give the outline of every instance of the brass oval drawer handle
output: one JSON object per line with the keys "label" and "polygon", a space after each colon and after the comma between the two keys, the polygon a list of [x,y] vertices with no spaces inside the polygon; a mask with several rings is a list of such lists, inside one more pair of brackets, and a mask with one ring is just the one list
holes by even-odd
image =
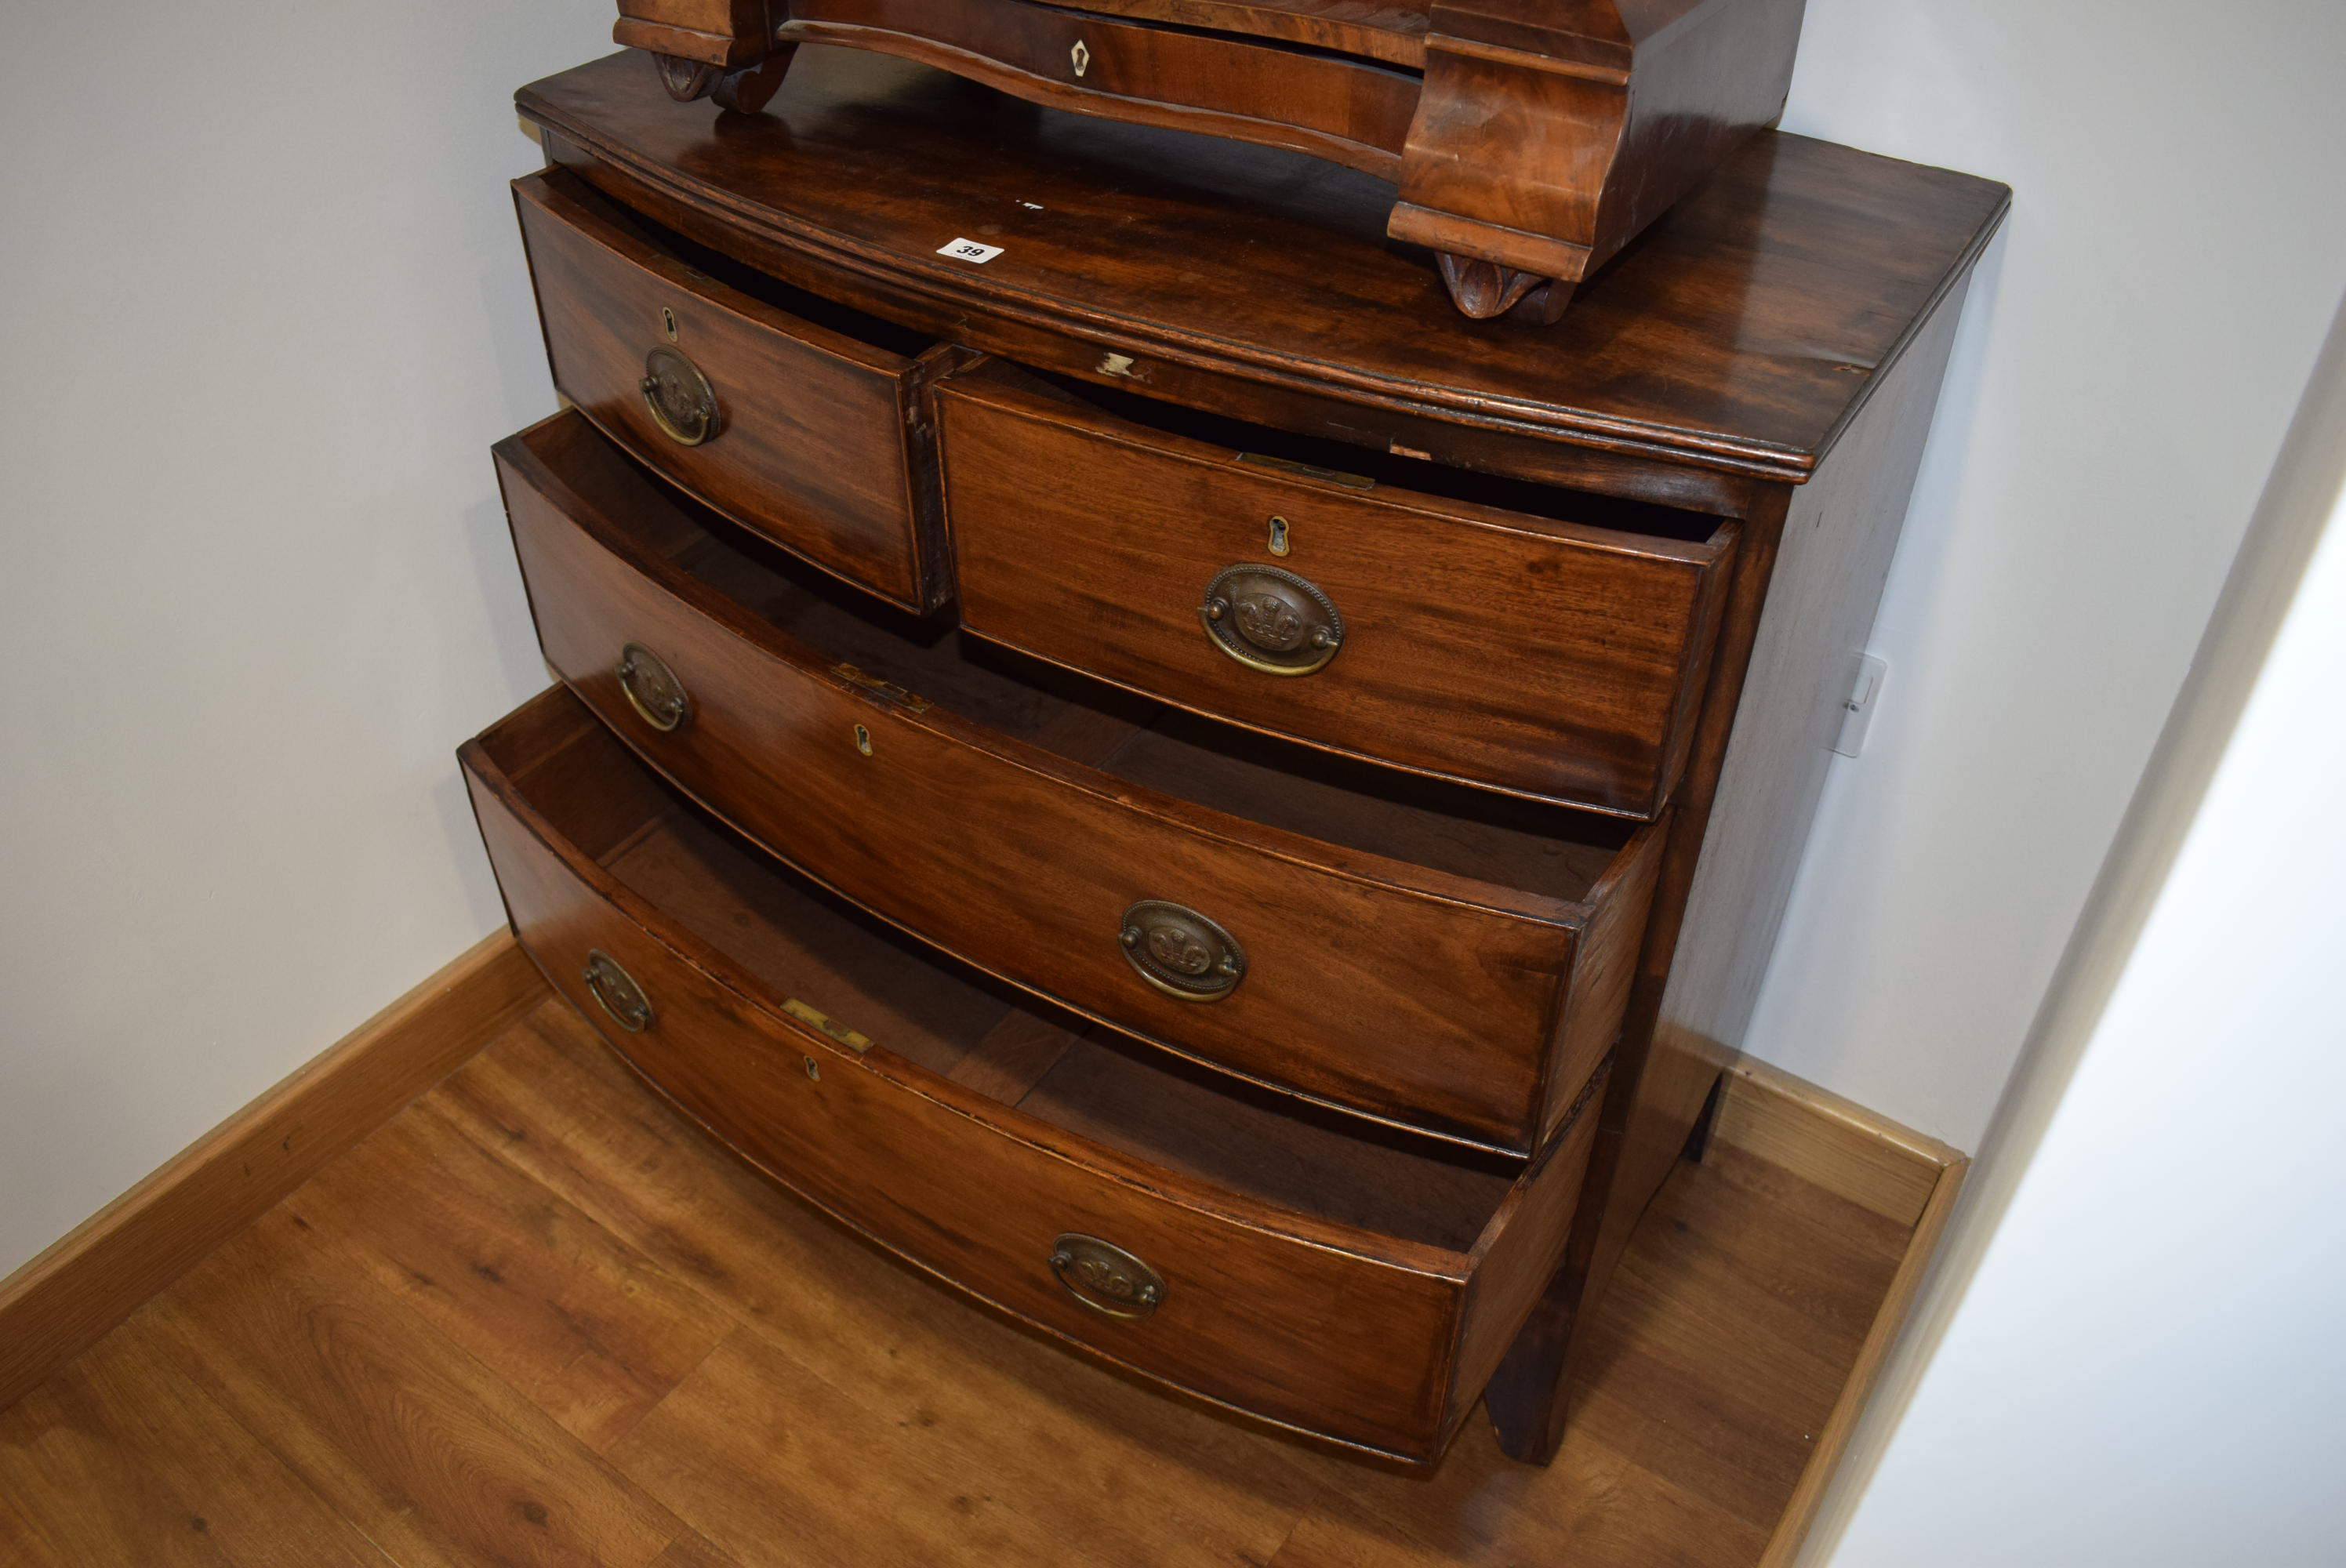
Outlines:
{"label": "brass oval drawer handle", "polygon": [[1150,900],[1135,903],[1125,911],[1119,929],[1119,945],[1132,968],[1155,988],[1184,1001],[1210,1002],[1229,994],[1245,976],[1247,962],[1243,949],[1226,929],[1195,911],[1169,901]]}
{"label": "brass oval drawer handle", "polygon": [[1245,667],[1276,676],[1305,676],[1323,668],[1341,648],[1345,633],[1342,617],[1326,594],[1304,577],[1279,567],[1242,563],[1227,568],[1211,580],[1198,610],[1200,624],[1219,649]]}
{"label": "brass oval drawer handle", "polygon": [[703,372],[679,350],[662,343],[648,351],[639,387],[647,408],[664,434],[682,445],[692,446],[705,443],[717,433],[719,411],[715,392]]}
{"label": "brass oval drawer handle", "polygon": [[1153,1268],[1135,1255],[1103,1239],[1079,1233],[1064,1233],[1056,1238],[1048,1263],[1064,1288],[1079,1301],[1106,1315],[1127,1319],[1145,1319],[1153,1313],[1165,1298],[1164,1282]]}
{"label": "brass oval drawer handle", "polygon": [[591,995],[613,1022],[628,1033],[642,1033],[653,1023],[656,1013],[640,986],[615,960],[599,949],[593,949],[581,974]]}
{"label": "brass oval drawer handle", "polygon": [[626,643],[615,671],[624,694],[637,713],[649,725],[664,733],[677,730],[688,720],[691,711],[690,700],[679,679],[665,662],[640,643]]}

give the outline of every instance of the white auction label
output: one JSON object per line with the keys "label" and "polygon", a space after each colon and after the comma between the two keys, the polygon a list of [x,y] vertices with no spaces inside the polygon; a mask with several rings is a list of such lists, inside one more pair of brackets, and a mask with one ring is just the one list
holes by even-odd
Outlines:
{"label": "white auction label", "polygon": [[964,238],[957,238],[941,248],[935,253],[974,263],[985,263],[1003,253],[1002,247],[984,245]]}

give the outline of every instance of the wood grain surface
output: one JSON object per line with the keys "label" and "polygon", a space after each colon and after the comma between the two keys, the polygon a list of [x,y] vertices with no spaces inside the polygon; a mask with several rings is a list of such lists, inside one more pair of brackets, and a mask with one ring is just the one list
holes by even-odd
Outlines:
{"label": "wood grain surface", "polygon": [[1489,1394],[1493,1407],[1508,1412],[1515,1451],[1529,1458],[1552,1451],[1566,1412],[1553,1393],[1566,1382],[1581,1303],[1599,1298],[1642,1213],[1670,1170],[1743,1034],[1824,782],[1830,748],[1905,514],[1968,280],[1940,302],[1812,484],[1775,491],[1749,518],[1723,619],[1714,672],[1678,809],[1680,820],[1663,866],[1590,1167],[1587,1199],[1554,1288]]}
{"label": "wood grain surface", "polygon": [[1822,1089],[1747,1058],[1729,1075],[1718,1137],[1811,1179],[1824,1189],[1912,1228],[1911,1238],[1790,1502],[1760,1568],[1790,1568],[1822,1510],[1829,1482],[1851,1448],[1860,1416],[1920,1294],[1969,1172],[1970,1158],[1957,1150],[1892,1123]]}
{"label": "wood grain surface", "polygon": [[[1638,930],[1667,825],[1638,829],[1451,787],[1417,787],[1369,769],[1305,766],[1106,694],[1102,709],[1044,668],[1040,686],[969,656],[945,626],[889,626],[810,592],[680,506],[570,414],[536,427],[499,448],[507,505],[546,659],[621,738],[702,802],[827,884],[981,967],[1178,1051],[1290,1091],[1444,1135],[1522,1153],[1611,1046],[1625,1000],[1617,941]],[[1117,941],[1129,905],[1168,899],[1223,921],[1247,952],[1247,975],[1229,996],[1204,1004],[1163,995],[1133,970]],[[689,723],[662,734],[633,710],[614,671],[627,643],[648,645],[678,674],[695,705]],[[925,706],[873,695],[872,680],[908,689]]]}
{"label": "wood grain surface", "polygon": [[38,1383],[256,1217],[357,1142],[539,1000],[542,983],[506,932],[484,941],[201,1138],[0,1283],[0,1407]]}
{"label": "wood grain surface", "polygon": [[[1660,810],[1682,765],[1733,551],[1733,524],[1698,543],[1626,534],[1409,494],[1281,473],[1238,462],[1240,453],[1134,425],[991,364],[940,387],[940,430],[964,626],[984,636],[1188,708],[1358,756],[1643,819]],[[1199,604],[1219,572],[1247,563],[1294,572],[1318,586],[1343,616],[1343,643],[1324,668],[1305,676],[1266,675],[1229,657],[1199,624]],[[1274,557],[1265,545],[1270,516],[1286,518],[1288,555]]]}
{"label": "wood grain surface", "polygon": [[618,0],[619,19],[613,27],[614,41],[629,46],[727,67],[751,66],[772,51],[776,5],[770,0]]}
{"label": "wood grain surface", "polygon": [[1627,1104],[1616,1095],[1607,1115],[1624,1132],[1619,1176],[1610,1193],[1593,1268],[1599,1282],[1647,1200],[1669,1170],[1719,1072],[1734,1057],[1752,1013],[1825,783],[1834,738],[1895,549],[1934,413],[1964,300],[1960,290],[1939,309],[1818,480],[1790,493],[1740,692],[1708,711],[1706,722],[1724,727],[1732,715],[1713,782],[1686,806],[1706,845],[1698,865],[1673,867],[1656,902],[1658,938],[1647,945],[1641,994],[1632,998],[1627,1034],[1649,1043],[1648,1064]]}
{"label": "wood grain surface", "polygon": [[[1378,10],[1317,4],[1189,4],[1138,0],[1096,9],[1022,0],[799,0],[765,36],[780,43],[774,69],[751,94],[719,87],[719,102],[752,110],[764,105],[797,45],[829,42],[920,61],[1033,102],[1118,121],[1304,151],[1400,184],[1387,229],[1393,239],[1432,248],[1460,311],[1478,320],[1509,311],[1535,324],[1553,324],[1586,279],[1781,111],[1799,40],[1802,0],[1682,0],[1623,6],[1595,0],[1563,7],[1483,3]],[[617,41],[698,60],[716,58],[709,35],[648,28],[624,0]],[[709,89],[705,66],[669,91],[688,98]],[[757,48],[735,31],[733,50]]]}
{"label": "wood grain surface", "polygon": [[1680,0],[1548,5],[1466,0],[1432,6],[1421,100],[1401,162],[1399,199],[1387,229],[1392,237],[1575,284],[1601,268],[1782,111],[1800,32],[1803,0]]}
{"label": "wood grain surface", "polygon": [[[2010,200],[2004,186],[1781,133],[1760,132],[1579,294],[1557,327],[1461,321],[1425,253],[1384,241],[1392,185],[1296,154],[1032,107],[936,70],[864,52],[806,46],[764,115],[724,116],[668,100],[640,59],[620,55],[524,88],[519,108],[576,152],[578,172],[753,263],[850,300],[864,309],[969,346],[1112,384],[1233,407],[1230,394],[1157,368],[1214,372],[1225,382],[1343,397],[1356,409],[1346,438],[1382,445],[1379,416],[1388,411],[1708,470],[1799,481],[1812,471],[1916,323],[1984,247]],[[936,254],[955,237],[1004,248],[982,267]]]}
{"label": "wood grain surface", "polygon": [[[1771,1082],[1749,1082],[1703,1166],[1680,1165],[1624,1261],[1575,1401],[1581,1413],[1552,1468],[1507,1462],[1478,1424],[1423,1479],[1336,1457],[1146,1390],[969,1305],[813,1214],[737,1162],[642,1084],[562,1002],[548,999],[352,1156],[366,1179],[336,1166],[0,1417],[0,1560],[31,1568],[330,1568],[648,1561],[658,1568],[768,1568],[771,1563],[1270,1564],[1273,1568],[1382,1568],[1569,1563],[1580,1568],[1752,1568],[1768,1550],[1909,1242],[1905,1228],[1736,1144],[1735,1126],[1808,1125]],[[428,1203],[451,1227],[420,1227],[398,1211]],[[601,1449],[573,1431],[590,1410]]]}
{"label": "wood grain surface", "polygon": [[780,36],[786,42],[846,44],[933,65],[1038,103],[1305,152],[1392,179],[1400,174],[1402,151],[1419,104],[1420,79],[1368,59],[1260,46],[1247,40],[1072,11],[1031,0],[794,0]]}
{"label": "wood grain surface", "polygon": [[1430,7],[1427,0],[1087,0],[1076,9],[1246,34],[1382,60],[1413,68],[1421,65]]}
{"label": "wood grain surface", "polygon": [[[1308,1121],[1187,1083],[1151,1058],[1076,1041],[1015,1107],[964,1092],[952,1070],[1022,1004],[938,967],[919,945],[853,915],[672,804],[637,825],[607,819],[577,829],[536,804],[544,787],[597,805],[643,799],[648,776],[567,691],[557,687],[465,748],[476,811],[520,938],[556,987],[663,1091],[794,1190],[945,1279],[1112,1360],[1279,1423],[1420,1463],[1436,1458],[1480,1390],[1456,1381],[1467,1288],[1485,1270],[1532,1278],[1489,1292],[1520,1317],[1561,1244],[1588,1140],[1569,1135],[1525,1175]],[[1064,1234],[1105,1237],[1158,1270],[1164,1299],[1139,1319],[1105,1314],[1060,1284],[1048,1260]],[[580,978],[597,952],[621,964],[650,1001],[649,1025],[625,1031]],[[844,1048],[784,1013],[793,999],[877,1042],[862,1052]],[[1516,1326],[1494,1305],[1479,1339],[1504,1342]],[[608,840],[600,865],[572,839]]]}
{"label": "wood grain surface", "polygon": [[[633,229],[617,210],[557,173],[519,179],[514,188],[556,388],[614,440],[721,512],[892,603],[924,610],[948,594],[932,466],[914,461],[922,384],[951,360],[950,351],[900,341],[890,346],[801,317],[704,274]],[[716,433],[697,445],[681,444],[658,427],[639,388],[648,351],[669,345],[690,359],[716,392]]]}

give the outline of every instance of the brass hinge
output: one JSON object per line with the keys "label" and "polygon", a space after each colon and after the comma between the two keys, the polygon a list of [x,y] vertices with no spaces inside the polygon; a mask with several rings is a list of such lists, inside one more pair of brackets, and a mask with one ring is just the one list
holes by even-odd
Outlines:
{"label": "brass hinge", "polygon": [[839,1023],[794,997],[782,1002],[783,1012],[813,1027],[836,1043],[860,1054],[868,1052],[875,1043],[867,1036]]}
{"label": "brass hinge", "polygon": [[842,662],[833,667],[831,672],[876,697],[915,714],[926,711],[932,706],[928,701],[901,686],[867,675],[852,664]]}
{"label": "brass hinge", "polygon": [[1266,468],[1289,474],[1333,484],[1349,488],[1362,490],[1372,489],[1377,482],[1372,478],[1299,463],[1273,456],[1240,452],[1234,460],[1239,463]]}

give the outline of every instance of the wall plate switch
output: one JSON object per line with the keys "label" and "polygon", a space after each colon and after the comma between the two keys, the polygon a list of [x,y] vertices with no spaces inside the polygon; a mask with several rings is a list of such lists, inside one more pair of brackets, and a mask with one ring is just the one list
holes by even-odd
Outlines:
{"label": "wall plate switch", "polygon": [[1863,655],[1859,658],[1857,670],[1845,706],[1841,729],[1832,749],[1842,755],[1853,758],[1860,756],[1887,673],[1887,662],[1873,655]]}

